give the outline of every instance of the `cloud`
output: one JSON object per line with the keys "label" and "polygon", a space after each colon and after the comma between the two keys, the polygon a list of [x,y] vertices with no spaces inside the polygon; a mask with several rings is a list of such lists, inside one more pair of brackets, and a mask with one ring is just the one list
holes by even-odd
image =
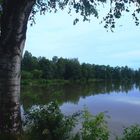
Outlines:
{"label": "cloud", "polygon": [[128,96],[128,98],[116,98],[115,101],[117,101],[130,104],[136,105],[140,105],[140,103],[139,99],[135,98],[132,98],[131,96],[131,100]]}

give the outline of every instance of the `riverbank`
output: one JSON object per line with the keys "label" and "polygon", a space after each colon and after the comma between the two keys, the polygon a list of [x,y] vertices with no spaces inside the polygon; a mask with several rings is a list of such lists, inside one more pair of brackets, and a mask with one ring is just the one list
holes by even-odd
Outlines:
{"label": "riverbank", "polygon": [[75,83],[79,84],[82,83],[97,82],[105,81],[106,80],[99,79],[95,79],[83,80],[85,79],[79,80],[71,80],[57,79],[50,80],[40,79],[24,79],[22,80],[21,81],[21,85],[37,86],[41,86],[52,85],[58,85],[71,84]]}
{"label": "riverbank", "polygon": [[49,80],[43,79],[22,79],[21,81],[21,85],[26,86],[41,86],[39,87],[45,86],[58,85],[73,84],[85,84],[99,82],[103,82],[107,83],[105,82],[112,83],[121,83],[119,84],[124,83],[134,83],[137,81],[129,80],[112,80],[96,79],[88,79],[88,80],[86,79],[72,80],[56,79]]}

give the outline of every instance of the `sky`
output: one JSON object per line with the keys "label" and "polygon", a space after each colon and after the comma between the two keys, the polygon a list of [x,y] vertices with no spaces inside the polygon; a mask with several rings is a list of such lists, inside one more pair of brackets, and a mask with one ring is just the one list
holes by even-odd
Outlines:
{"label": "sky", "polygon": [[25,49],[32,53],[32,55],[37,57],[41,56],[45,56],[46,58],[50,59],[54,56],[62,57],[67,58],[77,58],[81,63],[85,62],[86,63],[103,65],[118,66],[124,66],[126,65],[130,67],[135,69],[140,68],[140,26],[136,27],[133,18],[126,14],[124,14],[120,20],[117,20],[116,26],[114,32],[108,31],[104,28],[104,24],[99,24],[101,20],[97,20],[94,16],[90,22],[86,22],[80,21],[74,27],[73,21],[76,17],[69,15],[64,11],[53,14],[48,13],[44,16],[36,16],[36,24],[32,26],[28,26],[26,45]]}

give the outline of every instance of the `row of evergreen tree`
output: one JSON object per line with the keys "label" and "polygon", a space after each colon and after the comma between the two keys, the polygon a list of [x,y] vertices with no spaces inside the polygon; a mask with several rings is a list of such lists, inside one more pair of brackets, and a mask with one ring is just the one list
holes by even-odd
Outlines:
{"label": "row of evergreen tree", "polygon": [[79,59],[72,58],[74,59],[60,58],[59,58],[56,56],[53,57],[52,60],[47,59],[44,57],[38,57],[32,56],[31,52],[25,51],[24,58],[23,56],[22,63],[22,78],[25,79],[27,78],[36,79],[40,78],[48,80],[53,79],[58,79],[73,80],[77,80],[79,79],[84,80],[94,79],[111,80],[139,80],[140,78],[140,68],[139,70],[135,70],[126,66],[122,67],[117,67],[119,66],[113,67],[112,67],[108,65],[107,66],[103,65],[99,65],[84,63],[80,64],[78,60]]}

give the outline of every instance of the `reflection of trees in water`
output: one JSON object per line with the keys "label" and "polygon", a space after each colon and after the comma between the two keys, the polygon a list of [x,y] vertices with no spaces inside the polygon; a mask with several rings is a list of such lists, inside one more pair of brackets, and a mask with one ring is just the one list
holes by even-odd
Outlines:
{"label": "reflection of trees in water", "polygon": [[140,81],[136,81],[135,84],[136,89],[140,90]]}
{"label": "reflection of trees in water", "polygon": [[[58,85],[53,86],[41,87],[23,87],[21,97],[22,95],[22,103],[23,103],[25,107],[29,107],[30,105],[37,104],[45,104],[51,101],[56,100],[57,100],[59,104],[66,102],[78,103],[80,97],[84,98],[91,95],[104,94],[110,94],[113,92],[119,93],[120,92],[128,93],[128,91],[132,90],[134,87],[134,83],[132,82],[113,82],[105,81],[103,82],[97,82],[77,84],[67,84],[62,86]],[[139,88],[140,90],[140,83],[136,82],[136,88]]]}

